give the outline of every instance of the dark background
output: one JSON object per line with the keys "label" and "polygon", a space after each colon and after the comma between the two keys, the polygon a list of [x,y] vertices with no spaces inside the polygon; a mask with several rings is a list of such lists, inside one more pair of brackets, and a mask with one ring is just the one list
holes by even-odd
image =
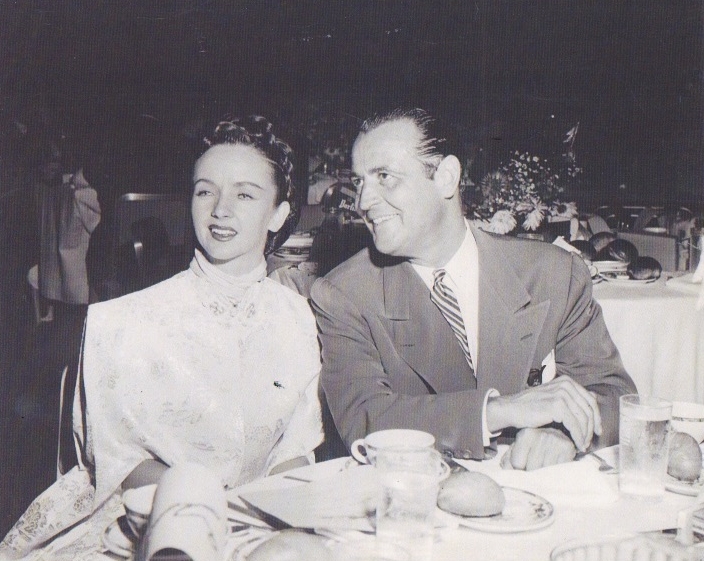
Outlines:
{"label": "dark background", "polygon": [[479,178],[511,150],[558,148],[567,130],[580,123],[575,153],[584,171],[578,199],[600,203],[616,196],[634,203],[702,202],[702,2],[691,0],[556,0],[539,2],[515,0],[354,0],[343,2],[320,0],[50,0],[0,1],[0,92],[5,113],[27,125],[31,133],[52,125],[79,142],[104,135],[147,136],[137,149],[139,159],[168,160],[178,153],[176,166],[185,165],[176,144],[200,120],[227,112],[259,112],[304,134],[321,112],[330,120],[355,120],[382,106],[408,103],[433,109],[456,125],[474,159],[472,175]]}

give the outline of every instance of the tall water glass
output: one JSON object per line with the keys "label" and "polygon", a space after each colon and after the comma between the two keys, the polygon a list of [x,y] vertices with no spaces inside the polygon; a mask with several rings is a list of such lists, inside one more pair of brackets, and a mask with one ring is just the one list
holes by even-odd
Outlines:
{"label": "tall water glass", "polygon": [[619,449],[619,489],[624,495],[640,498],[658,499],[664,497],[669,443],[672,403],[667,401],[653,397],[644,397],[633,394],[620,396]]}
{"label": "tall water glass", "polygon": [[440,481],[449,475],[449,468],[436,449],[385,448],[377,451],[375,464],[380,484],[376,515],[376,534],[378,538],[404,547],[409,551],[412,561],[427,561],[431,559],[434,530],[434,518]]}

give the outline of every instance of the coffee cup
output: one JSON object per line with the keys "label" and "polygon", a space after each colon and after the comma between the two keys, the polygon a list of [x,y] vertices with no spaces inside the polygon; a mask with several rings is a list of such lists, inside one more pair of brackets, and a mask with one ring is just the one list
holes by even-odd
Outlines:
{"label": "coffee cup", "polygon": [[374,460],[378,450],[388,448],[402,448],[415,449],[432,448],[435,443],[435,439],[432,434],[422,431],[410,429],[387,429],[368,434],[365,438],[355,440],[351,447],[351,455],[359,462],[363,464],[374,464]]}

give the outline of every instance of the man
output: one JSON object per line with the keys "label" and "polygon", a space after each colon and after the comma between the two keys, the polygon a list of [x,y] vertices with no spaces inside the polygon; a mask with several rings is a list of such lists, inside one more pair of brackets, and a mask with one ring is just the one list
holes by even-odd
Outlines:
{"label": "man", "polygon": [[514,468],[529,469],[571,460],[578,450],[613,444],[617,441],[619,395],[636,391],[607,332],[599,305],[592,299],[590,275],[580,258],[549,244],[490,234],[465,222],[458,189],[462,169],[446,138],[437,131],[438,121],[421,109],[397,110],[364,122],[352,149],[352,158],[359,210],[373,236],[376,249],[361,252],[315,283],[311,295],[321,334],[323,358],[322,384],[335,424],[346,445],[370,432],[391,427],[414,428],[434,433],[438,447],[458,457],[481,459],[492,436],[517,432],[509,457]]}

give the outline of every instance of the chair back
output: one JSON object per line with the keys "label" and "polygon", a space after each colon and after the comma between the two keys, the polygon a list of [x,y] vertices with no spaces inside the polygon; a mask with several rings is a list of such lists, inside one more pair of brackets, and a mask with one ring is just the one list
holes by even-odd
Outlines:
{"label": "chair back", "polygon": [[57,450],[56,473],[57,479],[68,471],[72,467],[77,464],[77,457],[73,443],[72,420],[72,405],[75,388],[76,379],[75,374],[69,374],[69,366],[64,366],[62,373],[60,383],[58,424]]}
{"label": "chair back", "polygon": [[115,215],[115,227],[114,246],[118,247],[126,243],[132,243],[133,237],[133,224],[145,218],[152,217],[158,218],[166,228],[170,246],[189,245],[193,241],[192,224],[190,218],[190,205],[188,197],[176,194],[128,193],[121,196],[116,202]]}

